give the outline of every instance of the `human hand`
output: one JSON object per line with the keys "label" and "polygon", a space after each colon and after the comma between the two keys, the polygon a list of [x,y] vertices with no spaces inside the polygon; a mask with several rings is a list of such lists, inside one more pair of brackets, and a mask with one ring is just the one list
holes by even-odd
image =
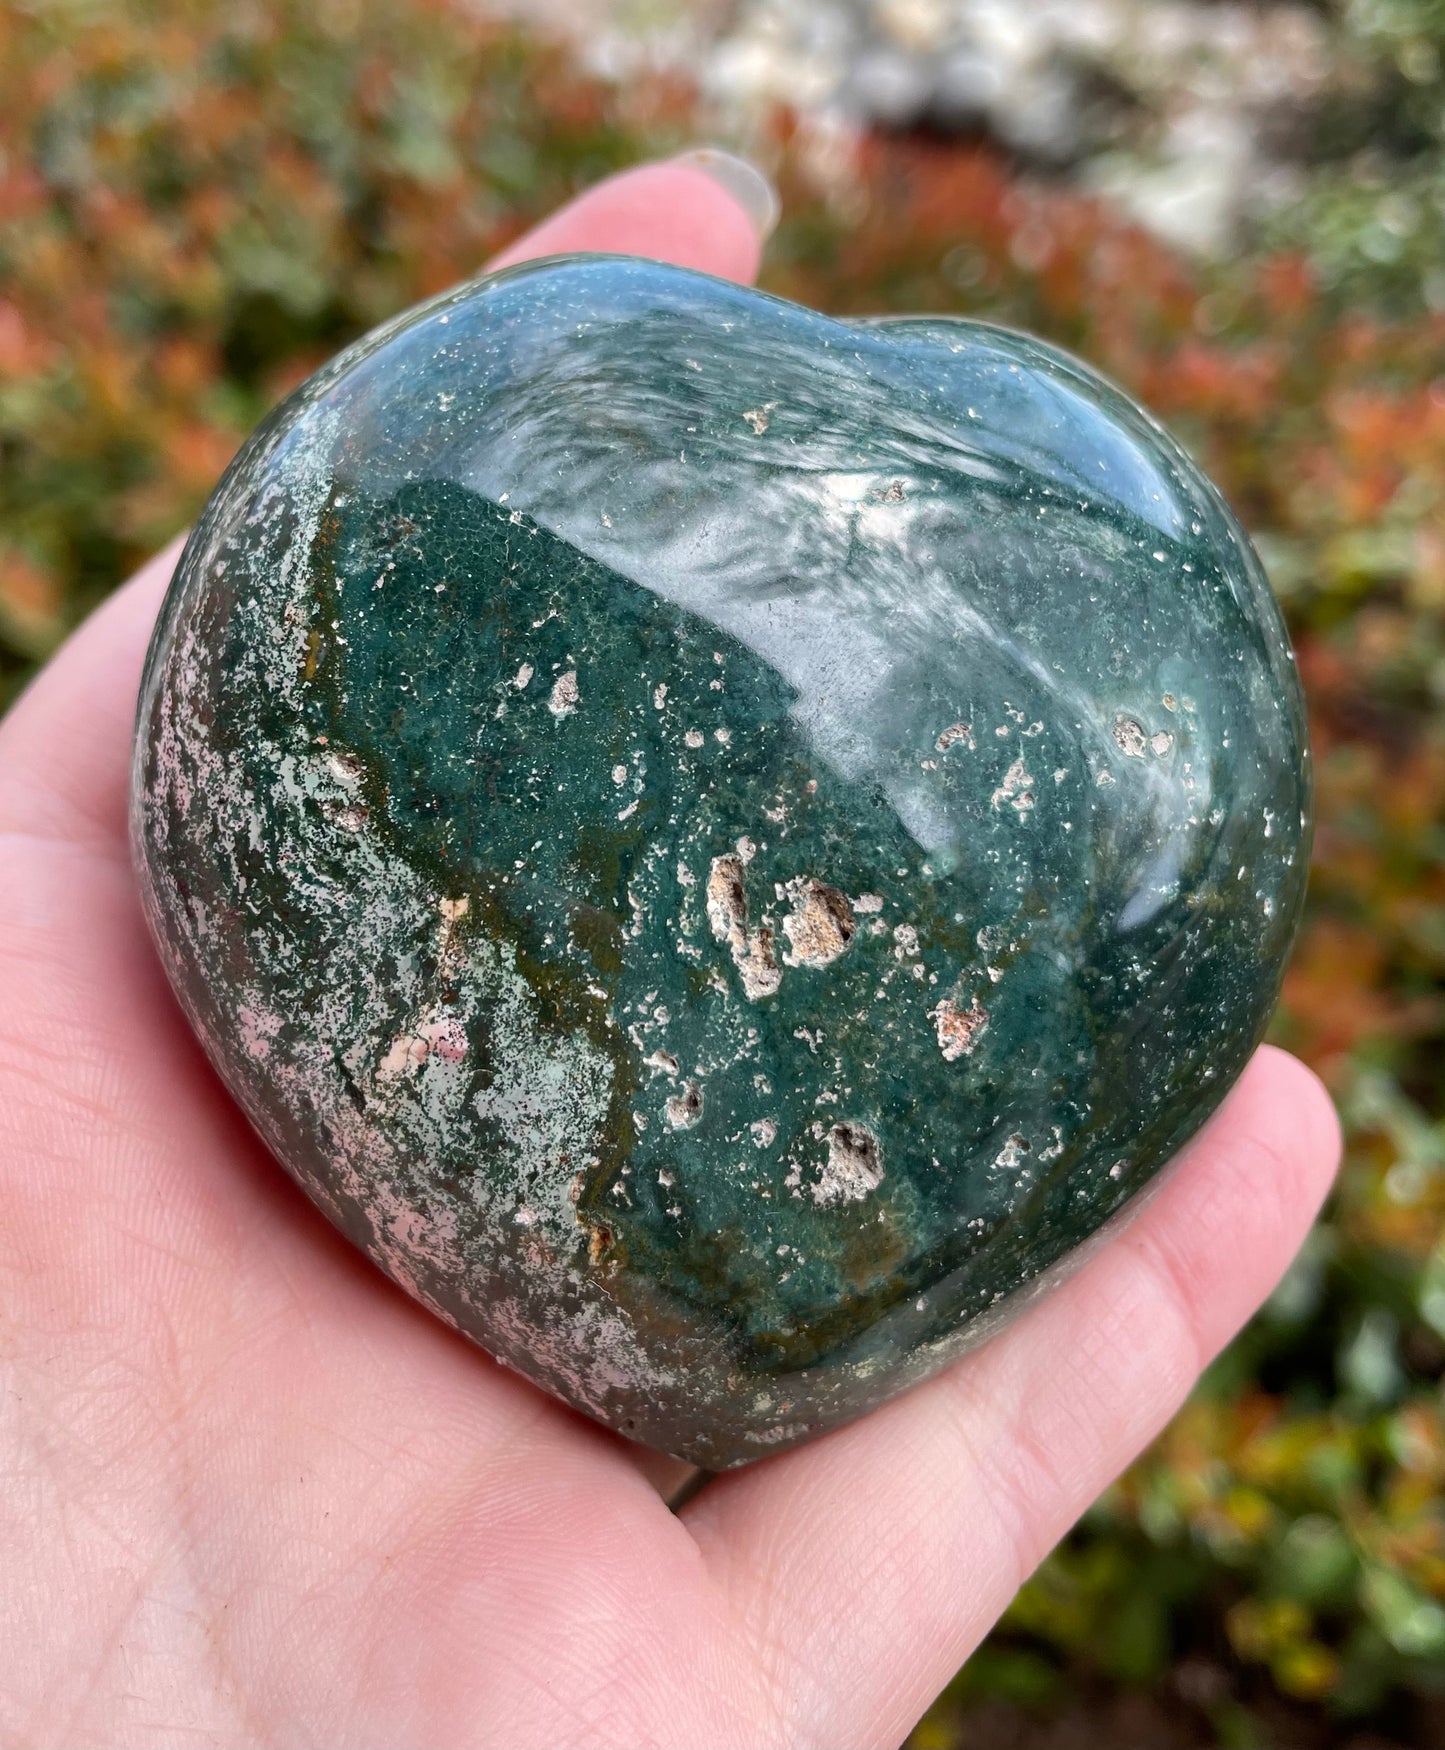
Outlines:
{"label": "human hand", "polygon": [[[687,1472],[592,1425],[508,1372],[403,1297],[324,1223],[259,1144],[216,1080],[171,998],[144,929],[127,851],[126,796],[132,719],[143,649],[177,550],[169,549],[86,623],[0,726],[0,1742],[12,1744],[889,1745],[903,1736],[1055,1540],[1173,1413],[1205,1363],[1260,1303],[1292,1256],[1327,1186],[1339,1148],[1332,1109],[1308,1070],[1267,1048],[1144,1210],[1060,1288],[972,1358],[818,1443],[712,1480],[675,1514],[668,1506]],[[650,165],[597,187],[502,258],[606,246],[748,280],[757,266],[757,234],[735,199],[695,166]]]}

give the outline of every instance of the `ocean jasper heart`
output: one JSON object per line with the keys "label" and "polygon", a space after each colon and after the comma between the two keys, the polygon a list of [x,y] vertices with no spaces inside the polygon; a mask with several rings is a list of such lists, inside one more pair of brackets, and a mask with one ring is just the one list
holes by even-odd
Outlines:
{"label": "ocean jasper heart", "polygon": [[1031,338],[958,319],[843,323],[713,278],[628,258],[574,256],[494,275],[411,312],[338,357],[264,423],[228,471],[188,545],[154,639],[141,698],[132,819],[146,907],[171,980],[214,1064],[274,1152],[329,1217],[410,1293],[543,1387],[634,1438],[712,1468],[736,1464],[836,1427],[939,1368],[1014,1309],[1181,1149],[1234,1082],[1268,1019],[1302,899],[1307,805],[1305,723],[1287,638],[1257,559],[1220,497],[1156,423],[1082,364]]}

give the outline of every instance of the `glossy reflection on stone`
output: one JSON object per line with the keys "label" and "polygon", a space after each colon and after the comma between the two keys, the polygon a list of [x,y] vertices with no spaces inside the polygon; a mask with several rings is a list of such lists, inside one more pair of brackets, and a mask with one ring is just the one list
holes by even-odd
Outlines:
{"label": "glossy reflection on stone", "polygon": [[707,277],[623,258],[566,258],[509,271],[412,312],[332,363],[261,428],[219,487],[186,552],[154,641],[140,711],[133,824],[148,912],[171,978],[212,1059],[271,1147],[322,1208],[400,1284],[529,1377],[616,1428],[710,1467],[746,1461],[848,1420],[956,1356],[1132,1196],[1200,1126],[1240,1071],[1270,1012],[1302,897],[1307,790],[1303,713],[1286,637],[1256,558],[1214,490],[1150,419],[1079,363],[1027,337],[955,319],[845,324]]}

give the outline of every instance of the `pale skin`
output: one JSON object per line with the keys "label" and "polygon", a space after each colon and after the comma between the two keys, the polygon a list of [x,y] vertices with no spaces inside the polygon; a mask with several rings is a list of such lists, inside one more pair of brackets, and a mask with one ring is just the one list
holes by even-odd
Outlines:
{"label": "pale skin", "polygon": [[[411,1303],[329,1228],[252,1135],[209,1068],[170,995],[142,923],[125,837],[129,741],[142,654],[177,548],[156,558],[71,639],[0,726],[0,1745],[498,1746],[889,1746],[901,1740],[1050,1547],[1176,1410],[1201,1370],[1272,1290],[1318,1209],[1339,1155],[1331,1104],[1310,1072],[1279,1050],[1264,1050],[1138,1218],[988,1346],[862,1421],[807,1447],[710,1481],[676,1512],[669,1507],[688,1475],[570,1413]],[[621,249],[750,280],[760,246],[734,198],[695,167],[655,164],[600,185],[508,252],[508,261],[564,249]]]}

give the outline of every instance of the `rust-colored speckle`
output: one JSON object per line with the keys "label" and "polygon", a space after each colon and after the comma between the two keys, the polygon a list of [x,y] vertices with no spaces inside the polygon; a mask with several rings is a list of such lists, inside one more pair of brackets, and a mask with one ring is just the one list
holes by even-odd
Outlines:
{"label": "rust-colored speckle", "polygon": [[930,1013],[930,1017],[935,1023],[940,1049],[945,1060],[950,1062],[972,1053],[979,1038],[988,1026],[988,1016],[975,996],[966,1011],[952,998],[944,998]]}

